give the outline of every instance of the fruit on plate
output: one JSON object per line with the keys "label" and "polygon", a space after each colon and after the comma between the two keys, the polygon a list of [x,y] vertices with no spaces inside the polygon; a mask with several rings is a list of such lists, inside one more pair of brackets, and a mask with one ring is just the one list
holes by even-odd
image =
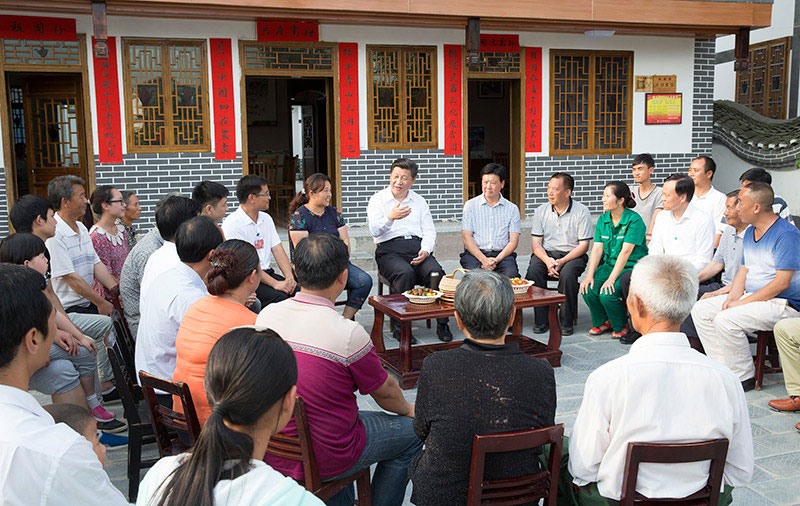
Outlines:
{"label": "fruit on plate", "polygon": [[528,281],[517,277],[510,279],[510,283],[515,286],[526,285],[530,282]]}
{"label": "fruit on plate", "polygon": [[437,296],[438,292],[435,291],[428,288],[422,287],[418,287],[408,291],[409,295],[429,297]]}

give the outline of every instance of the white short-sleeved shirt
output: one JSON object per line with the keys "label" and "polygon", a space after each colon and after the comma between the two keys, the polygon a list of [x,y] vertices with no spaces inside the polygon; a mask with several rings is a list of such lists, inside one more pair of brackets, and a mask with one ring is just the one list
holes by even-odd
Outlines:
{"label": "white short-sleeved shirt", "polygon": [[142,279],[140,287],[140,306],[149,289],[155,280],[161,275],[176,266],[180,261],[176,248],[176,243],[169,241],[164,241],[164,243],[148,258],[142,275]]}
{"label": "white short-sleeved shirt", "polygon": [[6,385],[0,385],[0,504],[15,506],[31,505],[46,506],[116,506],[129,504],[118,489],[113,486],[95,454],[89,441],[63,423],[55,424],[53,419],[28,392]]}
{"label": "white short-sleeved shirt", "polygon": [[238,209],[225,218],[222,224],[222,230],[226,240],[235,239],[243,240],[251,244],[256,248],[260,261],[262,270],[269,270],[272,259],[271,249],[282,243],[275,227],[274,222],[270,215],[262,211],[258,212],[258,221],[254,222],[240,206]]}
{"label": "white short-sleeved shirt", "polygon": [[494,206],[490,205],[483,194],[465,202],[462,214],[462,230],[473,232],[472,238],[480,250],[499,251],[503,249],[509,242],[511,233],[521,233],[520,213],[517,206],[500,195],[498,201]]}
{"label": "white short-sleeved shirt", "polygon": [[726,206],[726,200],[727,198],[725,194],[717,190],[712,186],[708,192],[701,197],[695,193],[691,203],[701,210],[707,213],[713,219],[716,231],[716,234],[722,234],[726,225],[724,222],[724,214]]}
{"label": "white short-sleeved shirt", "polygon": [[548,203],[541,204],[535,211],[532,223],[531,236],[541,237],[543,248],[547,251],[554,251],[569,252],[578,246],[580,242],[593,240],[593,230],[590,212],[586,206],[570,198],[570,203],[566,211],[560,216],[552,204]]}
{"label": "white short-sleeved shirt", "polygon": [[144,371],[151,375],[169,380],[173,377],[177,355],[175,341],[183,316],[191,305],[199,299],[209,294],[202,278],[192,268],[181,262],[176,266],[155,279],[149,296],[142,298],[140,309],[140,319],[135,350],[135,363],[137,371]]}
{"label": "white short-sleeved shirt", "polygon": [[[226,479],[220,480],[214,488],[214,504],[218,506],[323,506],[323,502],[291,479],[274,470],[261,460],[251,459],[249,472],[232,480]],[[136,506],[155,506],[161,498],[159,489],[164,481],[171,476],[187,456],[186,454],[161,458],[148,472],[140,486]]]}
{"label": "white short-sleeved shirt", "polygon": [[81,277],[91,287],[94,282],[94,264],[101,262],[94,249],[92,241],[86,228],[81,222],[76,222],[78,230],[77,234],[56,212],[55,216],[56,224],[55,235],[45,242],[50,255],[50,263],[52,284],[54,291],[65,308],[80,305],[87,305],[89,301],[70,288],[62,278],[63,276],[74,273]]}
{"label": "white short-sleeved shirt", "polygon": [[712,260],[714,250],[715,228],[711,216],[696,207],[691,203],[678,221],[674,217],[672,211],[663,211],[656,216],[652,231],[652,238],[648,246],[650,254],[663,254],[674,255],[688,260],[698,272]]}

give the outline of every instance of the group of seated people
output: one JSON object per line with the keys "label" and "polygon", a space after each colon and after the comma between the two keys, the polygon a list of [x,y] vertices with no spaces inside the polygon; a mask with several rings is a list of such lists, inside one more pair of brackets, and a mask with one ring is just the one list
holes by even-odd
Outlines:
{"label": "group of seated people", "polygon": [[[521,231],[519,209],[502,196],[506,168],[491,163],[482,170],[482,194],[464,204],[461,265],[470,270],[456,289],[454,319],[466,337],[461,347],[431,355],[423,362],[415,404],[408,402],[394,379],[385,371],[366,330],[353,319],[372,289],[372,277],[350,263],[349,238],[343,215],[331,204],[331,181],[321,173],[311,176],[292,203],[289,256],[267,211],[271,195],[266,179],[247,174],[236,184],[237,210],[227,215],[228,190],[216,182],[200,182],[190,198],[172,194],[157,204],[154,228],[131,246],[132,222],[124,220],[129,200],[115,187],[97,187],[90,200],[99,220],[89,231],[80,220],[87,214],[84,181],[72,176],[57,177],[48,185],[48,199],[29,195],[18,200],[10,212],[15,231],[0,248],[0,330],[0,451],[12,456],[0,462],[3,492],[23,504],[126,504],[102,470],[96,430],[111,422],[126,427],[101,406],[102,393],[114,388],[105,348],[114,344],[109,315],[117,305],[135,337],[135,370],[188,385],[203,430],[191,453],[163,459],[144,477],[138,505],[320,503],[291,479],[304,480],[303,464],[265,453],[271,434],[298,435],[292,416],[295,395],[304,400],[319,475],[324,481],[347,477],[372,466],[372,503],[400,506],[410,478],[415,505],[465,503],[473,435],[551,426],[554,422],[557,386],[549,363],[530,357],[504,338],[514,319],[514,295],[507,277],[519,276],[515,253]],[[554,278],[567,299],[559,316],[566,334],[571,333],[579,292],[590,307],[593,336],[606,332],[634,344],[629,354],[591,373],[569,443],[559,493],[577,504],[620,499],[625,452],[628,441],[687,442],[725,437],[730,441],[721,503],[729,504],[731,487],[747,485],[753,472],[752,438],[744,392],[753,387],[754,374],[747,333],[775,329],[790,398],[770,401],[772,409],[800,412],[800,256],[800,231],[773,210],[784,201],[775,197],[762,169],[746,171],[740,191],[718,200],[710,183],[716,166],[708,156],[694,159],[688,175],[672,174],[660,189],[650,180],[655,164],[649,154],[635,157],[633,192],[624,181],[609,181],[602,194],[603,212],[593,230],[590,211],[571,197],[576,183],[568,173],[555,173],[548,182],[548,201],[533,213],[531,262],[526,277],[541,287]],[[379,272],[395,294],[431,282],[432,273],[445,274],[433,253],[437,235],[427,202],[411,188],[419,175],[416,162],[400,157],[389,168],[389,185],[371,197],[367,212]],[[701,464],[682,464],[669,470],[643,465],[637,490],[651,497],[681,497],[700,490],[708,474]],[[486,477],[516,476],[541,468],[540,450],[487,461]],[[80,408],[44,411],[27,389],[52,395],[54,403]],[[330,505],[353,505],[352,485],[325,502]],[[382,411],[358,410],[356,392],[370,396]],[[453,338],[447,317],[439,320],[436,333],[443,342]],[[546,313],[536,310],[535,332],[547,332]],[[686,403],[680,385],[702,393],[696,402]],[[17,474],[30,470],[44,486],[33,487]],[[694,351],[682,331],[696,336],[706,355]],[[344,290],[349,293],[343,315],[333,305]],[[158,403],[173,408],[172,396],[158,395]]]}

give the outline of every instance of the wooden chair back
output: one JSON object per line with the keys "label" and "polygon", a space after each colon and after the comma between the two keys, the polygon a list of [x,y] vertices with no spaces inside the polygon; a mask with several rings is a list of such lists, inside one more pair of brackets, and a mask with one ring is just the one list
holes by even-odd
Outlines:
{"label": "wooden chair back", "polygon": [[[192,446],[197,439],[201,429],[188,385],[182,382],[174,382],[152,376],[143,371],[139,371],[140,382],[144,396],[150,412],[152,424],[159,450],[160,457],[177,454],[187,449],[180,439],[172,436],[171,431],[180,431],[188,434],[189,440]],[[156,389],[177,397],[180,401],[183,413],[179,413],[160,404],[155,392]]]}
{"label": "wooden chair back", "polygon": [[[707,504],[716,506],[718,502],[722,484],[722,478],[729,442],[725,438],[701,442],[678,444],[663,444],[630,442],[628,446],[622,487],[621,506],[632,506],[636,504],[653,504],[657,503],[695,505]],[[666,498],[650,499],[636,492],[639,464],[644,463],[684,463],[697,462],[711,460],[707,485],[697,492],[685,498]]]}
{"label": "wooden chair back", "polygon": [[[545,506],[555,506],[556,502],[563,441],[564,424],[544,428],[495,434],[478,434],[474,435],[468,493],[467,506],[507,506],[539,502],[543,498]],[[485,460],[487,454],[526,450],[540,447],[550,443],[547,469],[517,477],[491,480],[484,480]]]}
{"label": "wooden chair back", "polygon": [[267,454],[303,463],[304,479],[298,482],[324,502],[356,480],[358,488],[358,506],[370,506],[371,500],[369,468],[364,469],[348,477],[337,480],[324,482],[320,479],[310,433],[304,401],[299,396],[296,400],[293,415],[298,435],[293,437],[278,433],[271,437],[267,450]]}

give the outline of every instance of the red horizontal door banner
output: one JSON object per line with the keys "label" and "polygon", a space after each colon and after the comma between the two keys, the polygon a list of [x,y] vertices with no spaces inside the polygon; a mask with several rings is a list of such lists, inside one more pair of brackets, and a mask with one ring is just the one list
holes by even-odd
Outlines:
{"label": "red horizontal door banner", "polygon": [[315,42],[319,41],[319,28],[317,22],[284,20],[283,21],[257,20],[257,41],[300,41]]}
{"label": "red horizontal door banner", "polygon": [[72,18],[8,15],[0,15],[0,38],[7,39],[62,41],[77,41],[76,26],[76,20]]}
{"label": "red horizontal door banner", "polygon": [[525,52],[525,77],[526,81],[525,90],[525,152],[542,152],[542,133],[541,129],[542,117],[542,47],[526,47]]}
{"label": "red horizontal door banner", "polygon": [[[116,49],[116,37],[107,38],[108,58],[98,58],[93,55],[93,66],[96,102],[96,114],[98,129],[97,133],[99,148],[98,156],[100,163],[122,163],[121,117],[120,112]],[[93,50],[91,54],[95,55],[94,47],[96,42],[93,36],[92,41]]]}
{"label": "red horizontal door banner", "polygon": [[517,53],[520,51],[519,36],[514,34],[480,34],[480,52],[506,52]]}
{"label": "red horizontal door banner", "polygon": [[340,132],[341,144],[341,158],[360,158],[359,132],[358,73],[358,48],[357,43],[338,43],[339,51],[338,57],[339,71]]}
{"label": "red horizontal door banner", "polygon": [[445,81],[445,155],[462,155],[462,47],[458,45],[444,45]]}
{"label": "red horizontal door banner", "polygon": [[231,50],[231,39],[210,38],[210,51],[212,71],[213,114],[214,128],[214,147],[216,160],[236,160],[235,122],[232,55]]}

